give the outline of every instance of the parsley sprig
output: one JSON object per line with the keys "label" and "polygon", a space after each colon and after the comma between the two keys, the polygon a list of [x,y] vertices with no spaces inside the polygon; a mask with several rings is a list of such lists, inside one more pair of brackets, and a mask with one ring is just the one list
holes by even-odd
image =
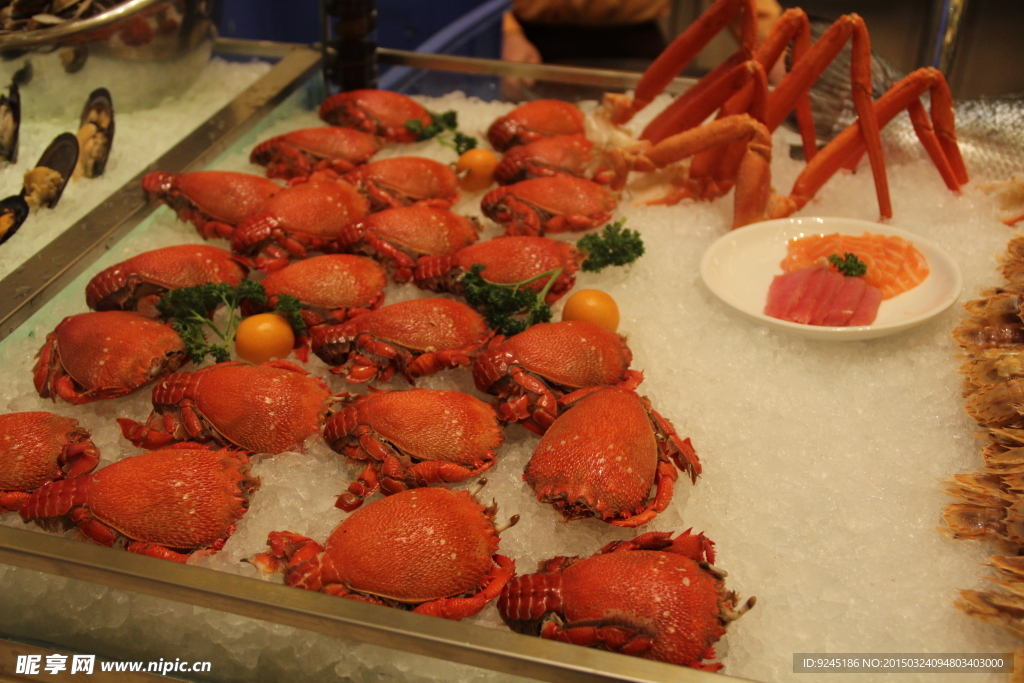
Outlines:
{"label": "parsley sprig", "polygon": [[424,126],[419,120],[413,119],[406,122],[406,129],[416,135],[418,142],[436,137],[439,143],[453,149],[460,155],[476,147],[477,143],[476,139],[457,130],[457,114],[453,109],[443,113],[428,112],[432,120],[431,124]]}
{"label": "parsley sprig", "polygon": [[846,252],[843,258],[837,254],[833,254],[828,257],[828,261],[835,266],[838,271],[843,275],[853,277],[864,276],[868,270],[866,264],[862,261],[853,253]]}
{"label": "parsley sprig", "polygon": [[[557,268],[518,283],[510,284],[498,284],[487,281],[480,275],[485,267],[481,264],[474,264],[462,279],[465,297],[470,304],[482,310],[485,319],[489,326],[506,336],[511,336],[523,331],[532,325],[550,321],[552,316],[551,309],[545,302],[545,297],[556,279],[562,273],[562,268]],[[524,286],[545,277],[549,277],[544,287],[538,293]]]}
{"label": "parsley sprig", "polygon": [[[166,293],[156,305],[163,317],[171,319],[171,325],[183,339],[188,353],[194,363],[202,363],[207,355],[212,356],[216,362],[224,362],[230,358],[229,344],[234,340],[235,331],[242,318],[239,310],[243,300],[249,300],[261,307],[267,306],[267,297],[264,288],[258,281],[242,280],[237,287],[226,283],[208,283],[200,286],[175,289]],[[295,297],[280,294],[274,311],[289,321],[297,337],[304,334],[306,327],[301,317],[299,300]],[[221,328],[215,325],[211,319],[213,314],[221,305],[228,309],[228,318]],[[215,335],[221,342],[210,343],[207,336],[207,329]]]}
{"label": "parsley sprig", "polygon": [[624,228],[625,219],[623,218],[612,224],[606,225],[600,234],[596,233],[584,236],[576,245],[579,250],[586,253],[587,257],[581,264],[582,271],[597,272],[610,265],[625,265],[634,261],[644,254],[644,245],[638,232]]}

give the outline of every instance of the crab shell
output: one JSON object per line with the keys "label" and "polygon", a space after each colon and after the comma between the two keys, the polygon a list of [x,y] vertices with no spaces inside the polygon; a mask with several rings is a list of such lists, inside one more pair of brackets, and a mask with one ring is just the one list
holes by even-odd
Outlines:
{"label": "crab shell", "polygon": [[514,631],[710,671],[719,671],[721,663],[705,664],[702,660],[716,658],[713,646],[725,632],[726,626],[755,604],[752,597],[737,611],[737,595],[724,587],[724,573],[709,565],[713,558],[712,542],[687,530],[673,541],[670,533],[651,532],[626,542],[613,542],[588,559],[557,557],[541,564],[541,573],[520,575],[504,587],[498,605],[499,613]]}
{"label": "crab shell", "polygon": [[324,438],[331,448],[354,459],[368,462],[366,469],[338,500],[337,507],[350,511],[360,506],[365,498],[379,487],[385,495],[440,482],[460,482],[491,468],[495,461],[495,452],[504,438],[495,412],[488,404],[463,392],[425,389],[410,389],[402,391],[380,391],[358,398],[328,419],[324,431]]}
{"label": "crab shell", "polygon": [[[358,310],[378,308],[383,301],[387,275],[373,259],[349,254],[326,254],[298,261],[280,270],[270,273],[261,281],[268,298],[268,307],[274,308],[279,295],[290,295],[299,299],[302,318],[308,327],[328,323],[341,323]],[[250,311],[247,305],[247,313],[255,313],[255,307]]]}
{"label": "crab shell", "polygon": [[274,454],[301,448],[305,440],[320,429],[328,409],[331,391],[321,379],[312,376],[296,364],[285,361],[272,361],[258,366],[230,360],[192,372],[175,373],[156,384],[153,391],[154,410],[146,425],[124,418],[117,418],[124,436],[134,445],[149,449],[163,448],[175,441],[188,440],[233,445],[253,452]]}
{"label": "crab shell", "polygon": [[512,147],[506,151],[494,172],[494,179],[501,185],[511,184],[526,179],[559,175],[567,175],[584,177],[588,168],[591,164],[591,150],[594,144],[582,134],[575,134],[541,138],[528,144]]}
{"label": "crab shell", "polygon": [[332,125],[354,128],[396,142],[415,142],[419,136],[407,129],[406,124],[411,121],[416,121],[424,127],[430,126],[432,119],[427,110],[410,98],[392,91],[371,89],[359,89],[336,94],[328,98],[321,104],[319,115],[321,119]]}
{"label": "crab shell", "polygon": [[495,120],[487,130],[487,137],[493,148],[503,152],[513,146],[527,144],[545,137],[580,134],[584,133],[584,114],[573,104],[558,100],[549,99],[532,101],[517,107],[506,115]]}
{"label": "crab shell", "polygon": [[312,540],[290,532],[272,532],[267,541],[272,551],[257,556],[253,561],[261,569],[277,570],[285,560],[285,581],[287,585],[398,607],[412,608],[415,612],[457,620],[474,615],[494,599],[514,573],[514,563],[497,554],[499,539],[492,520],[497,508],[484,509],[469,493],[439,487],[411,489],[383,498],[351,514],[335,529],[323,547]]}
{"label": "crab shell", "polygon": [[17,511],[31,492],[51,481],[83,475],[94,469],[99,459],[99,451],[90,440],[90,432],[81,427],[75,419],[41,411],[0,414],[0,503],[0,511]]}
{"label": "crab shell", "polygon": [[677,467],[687,472],[694,481],[702,469],[689,439],[681,440],[671,424],[651,408],[649,402],[629,389],[613,386],[583,389],[563,397],[562,403],[570,406],[547,429],[525,469],[524,478],[541,502],[553,504],[568,520],[593,516],[617,526],[635,527],[648,522],[671,502]]}
{"label": "crab shell", "polygon": [[353,128],[328,126],[296,130],[267,140],[257,145],[251,153],[249,162],[266,167],[267,177],[288,179],[299,177],[308,177],[311,173],[327,168],[339,173],[346,173],[367,160],[381,148],[381,140],[373,135]]}
{"label": "crab shell", "polygon": [[266,178],[252,174],[223,171],[202,171],[180,174],[156,171],[148,174],[143,178],[142,184],[151,201],[161,201],[173,209],[180,220],[192,222],[201,236],[208,240],[215,237],[230,238],[236,226],[261,209],[283,187]]}
{"label": "crab shell", "polygon": [[372,211],[420,203],[439,208],[448,208],[459,200],[459,176],[448,166],[428,158],[411,156],[403,156],[384,159],[367,163],[344,175],[343,180],[359,188],[365,195],[370,203]]}
{"label": "crab shell", "polygon": [[519,422],[535,433],[542,434],[559,414],[558,399],[573,391],[588,387],[619,385],[629,389],[635,388],[643,378],[640,373],[629,370],[632,354],[623,336],[585,320],[536,324],[509,338],[496,336],[474,360],[473,370],[476,387],[481,391],[495,395],[503,400],[498,407],[503,420]]}
{"label": "crab shell", "polygon": [[33,371],[35,388],[41,397],[56,401],[58,397],[76,405],[125,395],[164,375],[173,372],[187,360],[184,342],[170,326],[135,313],[120,311],[104,311],[84,313],[67,317],[46,338]]}
{"label": "crab shell", "polygon": [[387,305],[335,326],[319,326],[310,330],[313,352],[332,367],[332,373],[345,375],[345,379],[352,382],[387,381],[396,370],[411,384],[415,378],[449,368],[469,365],[477,349],[488,341],[492,334],[483,318],[469,306],[449,299],[421,298]]}
{"label": "crab shell", "polygon": [[213,246],[198,244],[192,245],[186,244],[167,247],[142,253],[104,270],[92,278],[86,288],[86,304],[93,310],[118,310],[137,311],[152,318],[160,316],[155,305],[167,290],[213,283],[223,283],[238,285],[249,271],[229,252]]}
{"label": "crab shell", "polygon": [[312,179],[283,190],[273,198],[257,213],[238,226],[232,238],[232,250],[239,255],[253,257],[255,268],[268,271],[278,270],[288,265],[289,256],[301,259],[306,258],[308,250],[333,251],[336,238],[343,226],[367,214],[369,207],[366,201],[355,188],[347,183]]}
{"label": "crab shell", "polygon": [[125,458],[88,475],[46,484],[27,499],[19,512],[24,521],[67,515],[88,538],[102,545],[113,546],[121,535],[130,540],[127,550],[183,562],[188,556],[169,549],[190,550],[221,547],[247,508],[250,495],[259,482],[248,477],[248,455],[235,451],[212,451],[193,444],[184,444],[180,447]]}
{"label": "crab shell", "polygon": [[356,253],[364,253],[380,260],[394,264],[394,278],[397,283],[410,281],[417,257],[428,255],[450,255],[476,241],[480,230],[479,222],[444,209],[418,204],[387,209],[372,214],[345,226],[338,235],[338,248]]}
{"label": "crab shell", "polygon": [[[462,276],[476,264],[484,266],[481,276],[488,282],[499,284],[514,284],[526,281],[557,268],[563,268],[546,295],[545,302],[551,305],[574,286],[580,253],[570,244],[542,237],[524,235],[486,240],[463,248],[449,256],[424,256],[419,258],[413,276],[416,286],[426,289],[461,293],[464,289],[461,283]],[[547,283],[549,278],[540,278],[524,285],[524,289],[540,292]]]}
{"label": "crab shell", "polygon": [[598,227],[608,221],[617,205],[617,201],[613,193],[607,188],[587,179],[570,176],[554,176],[526,180],[493,190],[482,198],[481,207],[484,214],[505,227],[508,235],[542,235],[547,232],[584,231]]}

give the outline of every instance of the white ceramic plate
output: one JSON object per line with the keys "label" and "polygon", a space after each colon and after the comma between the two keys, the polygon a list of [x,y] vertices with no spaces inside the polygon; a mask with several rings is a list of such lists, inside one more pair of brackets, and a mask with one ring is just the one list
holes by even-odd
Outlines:
{"label": "white ceramic plate", "polygon": [[[834,340],[861,340],[893,334],[922,323],[944,312],[958,299],[962,286],[962,275],[953,260],[935,244],[916,235],[880,224],[847,218],[791,218],[763,222],[734,230],[715,241],[704,254],[701,263],[701,276],[711,291],[730,306],[766,324],[811,338]],[[831,327],[807,325],[776,319],[763,314],[770,284],[774,276],[783,272],[779,264],[786,255],[788,240],[813,234],[843,234],[860,235],[866,232],[897,236],[912,242],[925,257],[930,269],[929,277],[914,288],[881,303],[876,320],[869,326],[847,327]]]}

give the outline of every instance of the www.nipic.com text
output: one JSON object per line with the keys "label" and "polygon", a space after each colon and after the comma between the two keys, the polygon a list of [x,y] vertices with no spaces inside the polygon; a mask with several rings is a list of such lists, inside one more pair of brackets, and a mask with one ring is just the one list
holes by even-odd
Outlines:
{"label": "www.nipic.com text", "polygon": [[[16,666],[16,673],[25,675],[42,674],[56,674],[67,670],[71,674],[92,674],[96,668],[96,655],[63,655],[55,654],[43,657],[42,655],[18,655]],[[211,671],[211,662],[193,662],[177,659],[173,661],[160,659],[159,661],[137,662],[99,661],[98,670],[102,672],[144,672],[165,675],[171,673],[186,672],[206,673]]]}

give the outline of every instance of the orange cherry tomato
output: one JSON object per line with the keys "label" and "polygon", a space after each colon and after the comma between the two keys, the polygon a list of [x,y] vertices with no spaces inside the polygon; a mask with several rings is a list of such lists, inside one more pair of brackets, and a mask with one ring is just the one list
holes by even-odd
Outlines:
{"label": "orange cherry tomato", "polygon": [[603,291],[591,289],[583,289],[575,293],[566,301],[562,314],[562,321],[579,320],[590,322],[616,332],[620,319],[619,309],[614,299]]}
{"label": "orange cherry tomato", "polygon": [[294,333],[289,323],[281,316],[271,313],[263,313],[243,319],[235,331],[235,349],[238,356],[247,361],[258,364],[274,359],[283,359],[291,352],[295,341]]}
{"label": "orange cherry tomato", "polygon": [[497,156],[489,150],[479,148],[475,148],[467,151],[460,156],[456,165],[456,171],[465,171],[460,180],[460,187],[467,192],[476,192],[484,189],[491,185],[494,181],[493,177],[495,169],[499,162]]}

